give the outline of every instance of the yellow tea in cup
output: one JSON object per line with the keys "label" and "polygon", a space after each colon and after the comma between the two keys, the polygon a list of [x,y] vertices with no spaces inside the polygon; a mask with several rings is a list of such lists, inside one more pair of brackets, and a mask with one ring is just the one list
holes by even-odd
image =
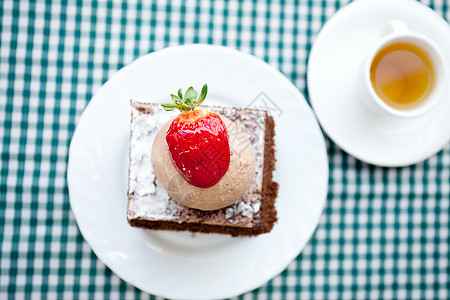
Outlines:
{"label": "yellow tea in cup", "polygon": [[434,72],[432,63],[427,53],[422,49],[416,45],[404,42],[398,42],[387,45],[383,48],[375,55],[370,68],[370,79],[373,87],[377,95],[381,99],[388,105],[395,109],[407,110],[416,107],[426,101],[427,97],[433,89],[434,79]]}

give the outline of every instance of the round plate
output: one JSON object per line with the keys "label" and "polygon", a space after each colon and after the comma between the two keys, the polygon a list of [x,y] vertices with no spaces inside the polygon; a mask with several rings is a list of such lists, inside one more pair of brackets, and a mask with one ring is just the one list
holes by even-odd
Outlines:
{"label": "round plate", "polygon": [[[308,89],[312,106],[322,127],[331,139],[345,151],[361,160],[375,165],[393,167],[415,164],[432,156],[442,149],[450,139],[450,88],[447,87],[442,100],[437,107],[424,116],[414,119],[399,119],[378,115],[367,109],[356,96],[358,73],[361,63],[373,45],[381,36],[385,25],[391,20],[400,20],[406,23],[409,29],[425,35],[434,41],[444,53],[450,53],[450,26],[431,9],[415,1],[403,0],[359,0],[348,5],[337,12],[324,26],[317,37],[310,54],[308,68]],[[446,56],[447,69],[450,70],[450,56]]]}
{"label": "round plate", "polygon": [[[283,271],[305,246],[318,224],[326,198],[328,178],[328,164],[324,139],[314,115],[301,93],[281,73],[255,57],[224,47],[199,45],[169,48],[146,55],[120,70],[98,90],[82,115],[71,142],[68,167],[68,181],[71,206],[82,234],[100,260],[121,278],[145,292],[169,298],[199,299],[228,298],[256,288]],[[170,99],[169,94],[177,91],[180,86],[184,90],[191,85],[199,89],[206,82],[209,88],[207,104],[240,107],[266,107],[275,118],[276,126],[276,170],[273,177],[279,184],[279,192],[276,204],[279,220],[270,233],[250,238],[232,238],[226,235],[212,234],[193,234],[185,232],[153,231],[131,227],[126,221],[127,199],[127,179],[130,115],[130,99],[162,103]]]}

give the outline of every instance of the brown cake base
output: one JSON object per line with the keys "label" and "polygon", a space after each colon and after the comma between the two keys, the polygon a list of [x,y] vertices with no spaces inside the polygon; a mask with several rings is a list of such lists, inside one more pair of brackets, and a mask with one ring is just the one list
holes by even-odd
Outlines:
{"label": "brown cake base", "polygon": [[[128,202],[128,221],[131,226],[157,230],[168,230],[228,234],[232,236],[254,236],[271,231],[277,219],[275,204],[278,190],[278,184],[272,180],[272,174],[275,168],[274,132],[274,119],[265,111],[250,109],[243,109],[210,107],[209,110],[221,114],[238,123],[248,135],[256,134],[255,131],[262,130],[259,135],[264,139],[250,137],[255,153],[260,162],[259,166],[262,173],[256,172],[255,177],[255,183],[243,197],[229,207],[214,211],[203,211],[181,206],[172,199],[167,200],[167,210],[163,212],[163,216],[155,216],[141,211],[140,206],[144,205],[151,208],[151,201],[155,201],[155,196],[150,195],[137,198],[129,178]],[[160,117],[159,107],[154,104],[148,104],[132,102],[132,123],[139,116],[155,118]],[[251,216],[237,212],[240,207],[251,207],[255,208]],[[155,189],[162,189],[158,181],[154,178]],[[130,158],[130,178],[134,177],[132,169],[132,159]],[[260,123],[253,126],[252,117]],[[131,135],[131,143],[133,143],[133,125]],[[133,147],[130,147],[130,157],[133,153]]]}

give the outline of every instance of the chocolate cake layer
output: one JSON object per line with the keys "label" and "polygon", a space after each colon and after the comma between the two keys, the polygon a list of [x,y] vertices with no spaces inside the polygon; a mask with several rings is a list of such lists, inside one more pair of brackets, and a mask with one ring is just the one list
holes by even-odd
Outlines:
{"label": "chocolate cake layer", "polygon": [[[202,211],[186,207],[178,203],[170,197],[155,176],[151,162],[151,150],[156,134],[163,124],[178,114],[164,111],[159,104],[148,104],[132,101],[129,177],[128,184],[128,208],[127,219],[132,226],[153,229],[178,230],[187,230],[192,232],[221,233],[237,236],[256,235],[270,231],[277,219],[275,205],[275,199],[277,195],[278,184],[272,181],[272,173],[275,167],[274,133],[274,121],[264,110],[228,108],[224,107],[206,107],[210,111],[224,116],[237,123],[249,138],[255,155],[256,169],[253,183],[246,193],[233,204],[225,208],[213,211]],[[235,128],[228,128],[230,139],[238,135]],[[239,153],[240,149],[231,149],[235,153]]]}

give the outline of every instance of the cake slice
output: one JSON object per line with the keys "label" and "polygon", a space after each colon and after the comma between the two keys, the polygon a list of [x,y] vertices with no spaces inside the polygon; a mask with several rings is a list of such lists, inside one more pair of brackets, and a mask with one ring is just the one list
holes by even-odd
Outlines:
{"label": "cake slice", "polygon": [[131,226],[153,229],[176,230],[185,230],[193,232],[218,233],[229,234],[233,236],[251,236],[269,232],[272,228],[277,219],[275,205],[275,199],[277,195],[278,184],[271,179],[275,166],[274,135],[274,119],[263,110],[245,108],[207,107],[208,110],[236,122],[249,138],[255,159],[255,174],[249,189],[238,199],[232,204],[224,208],[210,211],[195,209],[182,205],[172,199],[156,177],[152,166],[151,155],[151,150],[157,133],[164,124],[176,115],[164,111],[160,104],[150,104],[131,101],[131,118],[130,153],[128,187],[128,206],[127,219]]}

